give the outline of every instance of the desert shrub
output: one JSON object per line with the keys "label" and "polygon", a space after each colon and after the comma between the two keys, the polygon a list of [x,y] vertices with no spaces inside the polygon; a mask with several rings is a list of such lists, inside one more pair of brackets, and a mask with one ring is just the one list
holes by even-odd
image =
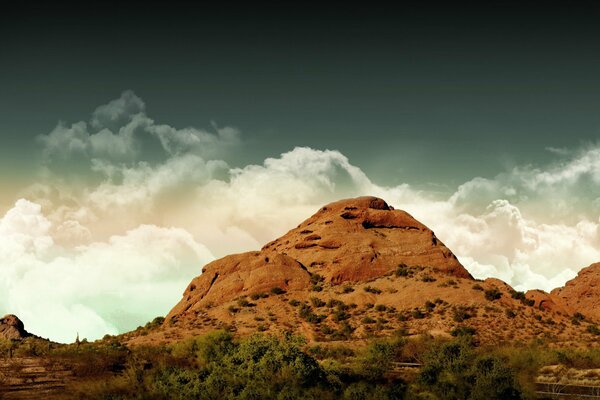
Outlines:
{"label": "desert shrub", "polygon": [[280,295],[285,293],[287,292],[283,289],[279,287],[273,287],[272,289],[271,287],[270,293],[276,295]]}
{"label": "desert shrub", "polygon": [[484,291],[484,288],[479,284],[474,284],[472,287],[473,290]]}
{"label": "desert shrub", "polygon": [[230,305],[227,309],[230,313],[234,313],[234,314],[238,312],[239,312],[239,308],[236,307],[232,305]]}
{"label": "desert shrub", "polygon": [[315,286],[321,286],[322,288],[322,283],[324,282],[325,278],[319,274],[317,273],[312,273],[310,277],[310,279],[311,283]]}
{"label": "desert shrub", "polygon": [[426,274],[421,279],[422,281],[427,283],[431,282],[435,282],[437,279],[431,276]]}
{"label": "desert shrub", "polygon": [[600,330],[597,325],[589,325],[586,329],[587,332],[596,335],[600,335]]}
{"label": "desert shrub", "polygon": [[426,301],[424,306],[427,312],[430,312],[434,310],[436,306],[436,303],[430,301]]}
{"label": "desert shrub", "polygon": [[484,291],[485,295],[485,298],[490,301],[494,301],[501,298],[502,297],[502,293],[496,288],[495,287],[491,289],[489,289]]}
{"label": "desert shrub", "polygon": [[583,321],[585,320],[585,316],[579,312],[575,312],[577,313],[573,314],[571,321],[574,325],[579,325],[581,321]]}
{"label": "desert shrub", "polygon": [[312,285],[311,290],[317,292],[321,292],[323,290],[323,286],[319,284],[315,285]]}
{"label": "desert shrub", "polygon": [[411,311],[411,317],[417,319],[422,319],[426,317],[426,313],[422,312],[419,308],[416,308]]}
{"label": "desert shrub", "polygon": [[395,275],[401,277],[407,277],[411,275],[412,275],[410,270],[408,266],[407,265],[402,263],[403,264],[399,264],[395,272]]}
{"label": "desert shrub", "polygon": [[299,301],[295,299],[292,299],[287,302],[294,307],[298,306],[299,304],[300,306],[300,301]]}
{"label": "desert shrub", "polygon": [[472,316],[470,313],[468,308],[464,306],[458,306],[453,309],[452,317],[455,322],[462,322],[467,319],[471,318]]}
{"label": "desert shrub", "polygon": [[257,300],[263,298],[267,298],[268,296],[268,294],[264,293],[254,293],[250,295],[250,298],[253,300]]}
{"label": "desert shrub", "polygon": [[468,326],[459,326],[455,328],[450,332],[452,336],[456,337],[465,336],[473,336],[475,335],[477,331],[474,327]]}
{"label": "desert shrub", "polygon": [[337,309],[333,314],[333,320],[336,322],[340,322],[348,319],[352,316],[342,309]]}
{"label": "desert shrub", "polygon": [[376,322],[376,320],[368,316],[366,316],[360,320],[362,321],[360,322],[367,324],[372,324]]}
{"label": "desert shrub", "polygon": [[513,290],[511,292],[511,297],[518,300],[523,304],[529,306],[533,306],[536,302],[532,299],[527,299],[525,293],[521,291],[517,291]]}
{"label": "desert shrub", "polygon": [[322,307],[326,305],[327,303],[324,301],[316,297],[311,297],[310,301],[313,306],[319,308],[317,307]]}
{"label": "desert shrub", "polygon": [[346,294],[354,292],[354,288],[353,288],[350,286],[346,286],[342,289],[342,293]]}
{"label": "desert shrub", "polygon": [[379,289],[374,287],[368,286],[367,286],[363,288],[365,292],[366,292],[374,294],[379,294],[383,292]]}
{"label": "desert shrub", "polygon": [[515,318],[517,314],[513,310],[509,309],[506,309],[505,311],[505,315],[509,318]]}
{"label": "desert shrub", "polygon": [[237,301],[238,306],[243,307],[253,307],[257,305],[254,303],[249,302],[247,299],[243,298],[239,299]]}
{"label": "desert shrub", "polygon": [[387,310],[387,307],[386,306],[382,304],[379,304],[375,306],[375,310],[379,312],[383,312]]}

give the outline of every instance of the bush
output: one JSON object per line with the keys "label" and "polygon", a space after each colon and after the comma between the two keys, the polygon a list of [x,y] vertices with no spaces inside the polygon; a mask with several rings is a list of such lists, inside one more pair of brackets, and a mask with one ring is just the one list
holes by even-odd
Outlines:
{"label": "bush", "polygon": [[598,325],[589,325],[586,330],[589,333],[596,335],[600,335],[600,329],[596,326]]}
{"label": "bush", "polygon": [[485,298],[490,301],[494,301],[501,298],[502,297],[502,293],[496,288],[494,286],[494,288],[486,290],[485,291]]}
{"label": "bush", "polygon": [[382,304],[379,304],[375,306],[375,310],[379,312],[383,312],[387,310],[387,307],[386,306]]}
{"label": "bush", "polygon": [[287,292],[283,289],[279,287],[274,287],[272,288],[271,288],[270,292],[275,295],[280,295],[285,293]]}
{"label": "bush", "polygon": [[479,284],[474,284],[472,287],[473,290],[484,291],[484,288]]}
{"label": "bush", "polygon": [[380,294],[383,292],[379,289],[374,287],[368,286],[367,286],[363,288],[365,292],[371,293],[374,294]]}
{"label": "bush", "polygon": [[463,306],[459,306],[454,308],[452,317],[455,322],[463,322],[463,321],[472,317],[467,307]]}
{"label": "bush", "polygon": [[395,275],[399,277],[407,277],[411,275],[411,272],[409,268],[406,264],[399,264],[395,272]]}
{"label": "bush", "polygon": [[310,300],[312,305],[317,308],[320,307],[322,307],[326,305],[326,302],[316,297],[311,297],[311,299]]}
{"label": "bush", "polygon": [[346,294],[354,292],[354,288],[353,288],[350,286],[346,286],[342,289],[342,293],[345,294]]}
{"label": "bush", "polygon": [[435,282],[437,279],[429,275],[424,275],[421,279],[422,281],[427,283],[431,282]]}
{"label": "bush", "polygon": [[474,327],[466,326],[459,326],[455,328],[450,332],[452,336],[456,337],[465,336],[473,336],[475,335],[477,331]]}
{"label": "bush", "polygon": [[536,302],[532,299],[527,299],[525,293],[521,291],[517,291],[513,290],[511,292],[511,297],[518,300],[523,304],[529,306],[533,306]]}
{"label": "bush", "polygon": [[425,357],[425,362],[420,372],[418,382],[421,386],[423,392],[445,399],[502,400],[521,399],[523,394],[516,381],[514,372],[506,365],[505,361],[497,357],[487,355],[477,356],[472,350],[468,340],[458,340],[440,346],[429,351]]}
{"label": "bush", "polygon": [[299,301],[295,299],[292,299],[287,302],[294,307],[298,306],[299,304],[300,306],[300,301]]}

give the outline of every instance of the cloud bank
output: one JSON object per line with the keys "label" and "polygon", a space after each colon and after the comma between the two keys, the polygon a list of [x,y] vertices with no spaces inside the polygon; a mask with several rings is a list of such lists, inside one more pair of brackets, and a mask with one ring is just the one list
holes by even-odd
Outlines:
{"label": "cloud bank", "polygon": [[77,332],[90,339],[128,330],[166,312],[177,301],[189,280],[200,272],[202,265],[218,256],[259,248],[266,242],[282,234],[315,212],[323,204],[340,198],[367,195],[381,196],[397,208],[404,209],[429,226],[454,252],[475,277],[499,277],[519,289],[538,288],[548,290],[563,284],[585,266],[600,259],[599,215],[600,211],[600,147],[592,146],[575,151],[554,152],[557,161],[543,167],[523,166],[502,172],[492,179],[476,177],[446,194],[419,191],[407,184],[391,187],[379,185],[338,151],[300,147],[255,165],[232,169],[226,161],[228,150],[243,143],[237,129],[213,127],[211,131],[194,128],[180,129],[156,123],[146,115],[145,103],[131,91],[93,111],[89,121],[66,125],[62,123],[49,133],[38,138],[42,150],[41,180],[24,192],[0,220],[0,312],[18,313],[32,331],[59,341],[72,341]]}

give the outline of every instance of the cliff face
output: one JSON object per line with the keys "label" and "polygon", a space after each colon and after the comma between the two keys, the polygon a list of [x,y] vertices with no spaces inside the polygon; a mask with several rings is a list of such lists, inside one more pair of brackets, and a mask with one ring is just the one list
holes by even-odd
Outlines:
{"label": "cliff face", "polygon": [[600,263],[595,263],[581,270],[575,278],[567,282],[564,287],[555,289],[550,293],[556,296],[566,303],[569,307],[596,321],[600,321]]}

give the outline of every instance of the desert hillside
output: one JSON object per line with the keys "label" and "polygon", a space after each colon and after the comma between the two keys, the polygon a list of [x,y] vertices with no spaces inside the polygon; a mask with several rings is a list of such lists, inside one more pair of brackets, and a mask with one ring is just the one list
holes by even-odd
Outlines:
{"label": "desert hillside", "polygon": [[172,342],[223,327],[243,336],[257,331],[276,333],[292,332],[301,334],[315,342],[361,340],[403,332],[408,335],[429,334],[449,337],[465,331],[474,332],[479,341],[489,344],[547,338],[557,345],[595,341],[593,320],[598,316],[580,308],[579,303],[560,291],[550,293],[534,290],[526,293],[518,292],[499,279],[475,280],[431,230],[404,211],[393,209],[383,200],[373,196],[338,201],[321,207],[315,214],[281,237],[265,245],[261,250],[228,256],[206,265],[199,276],[193,279],[185,291],[182,299],[170,312],[161,326],[150,329],[141,328],[124,336],[130,344]]}

